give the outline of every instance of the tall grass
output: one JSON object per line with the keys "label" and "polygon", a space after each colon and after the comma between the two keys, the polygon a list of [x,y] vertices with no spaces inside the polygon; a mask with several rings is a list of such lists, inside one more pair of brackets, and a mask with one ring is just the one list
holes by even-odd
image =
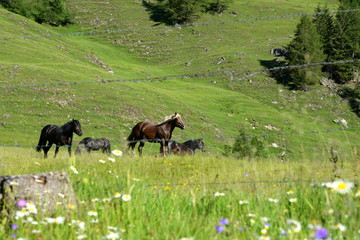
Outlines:
{"label": "tall grass", "polygon": [[[68,158],[66,151],[60,151],[59,158],[42,159],[39,154],[27,149],[2,148],[0,153],[1,175],[12,174],[25,174],[50,171],[67,171],[79,202],[74,206],[59,205],[55,214],[42,216],[40,208],[38,213],[19,218],[3,218],[0,228],[0,239],[11,239],[14,233],[17,238],[36,239],[79,239],[86,235],[86,239],[103,239],[111,236],[109,232],[118,233],[122,239],[179,239],[187,237],[197,239],[266,239],[270,237],[274,239],[313,239],[312,235],[319,229],[323,229],[334,239],[359,239],[360,214],[358,210],[360,206],[359,187],[355,185],[348,193],[344,194],[320,185],[332,179],[334,165],[326,158],[309,161],[292,161],[282,162],[277,159],[264,159],[240,160],[232,158],[214,157],[199,154],[192,157],[173,157],[164,158],[148,155],[141,158],[125,154],[123,157],[110,156],[115,162],[108,160],[108,156],[94,153]],[[358,162],[351,160],[345,160],[342,166],[338,166],[338,175],[342,178],[358,182]],[[72,164],[76,167],[78,174],[69,169]],[[301,230],[297,228],[296,222],[301,225]],[[132,197],[123,200],[123,195]],[[101,164],[100,159],[106,162]]]}

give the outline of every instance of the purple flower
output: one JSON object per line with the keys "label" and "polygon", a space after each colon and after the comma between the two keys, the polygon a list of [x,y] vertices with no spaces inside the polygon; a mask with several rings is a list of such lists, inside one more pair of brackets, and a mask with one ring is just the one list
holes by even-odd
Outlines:
{"label": "purple flower", "polygon": [[15,224],[11,224],[11,229],[15,229],[19,228],[19,226]]}
{"label": "purple flower", "polygon": [[243,227],[239,227],[238,230],[240,231],[244,231],[244,228]]}
{"label": "purple flower", "polygon": [[225,231],[225,227],[224,226],[220,226],[216,225],[215,228],[217,232],[217,233],[221,233],[221,232]]}
{"label": "purple flower", "polygon": [[12,236],[12,238],[16,238],[17,234],[15,233],[13,233]]}
{"label": "purple flower", "polygon": [[321,229],[317,229],[314,236],[316,240],[317,239],[326,239],[328,235],[328,230],[325,228],[319,228]]}
{"label": "purple flower", "polygon": [[15,204],[19,207],[25,207],[27,205],[27,201],[25,199],[21,199]]}
{"label": "purple flower", "polygon": [[250,175],[247,173],[243,175],[245,176],[243,177],[248,177]]}
{"label": "purple flower", "polygon": [[224,225],[230,224],[229,223],[229,222],[227,218],[222,218],[219,222],[219,224]]}

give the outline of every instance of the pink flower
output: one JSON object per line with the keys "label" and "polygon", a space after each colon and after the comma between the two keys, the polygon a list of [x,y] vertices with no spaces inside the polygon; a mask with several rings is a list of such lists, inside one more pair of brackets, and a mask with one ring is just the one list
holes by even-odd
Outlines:
{"label": "pink flower", "polygon": [[15,204],[19,207],[25,207],[27,205],[27,201],[25,199],[21,199]]}

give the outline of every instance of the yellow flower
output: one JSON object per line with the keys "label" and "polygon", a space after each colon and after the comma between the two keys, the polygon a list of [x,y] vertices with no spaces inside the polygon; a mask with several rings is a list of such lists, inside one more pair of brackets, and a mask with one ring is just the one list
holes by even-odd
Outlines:
{"label": "yellow flower", "polygon": [[116,192],[114,195],[114,198],[117,198],[121,197],[122,194],[120,192]]}
{"label": "yellow flower", "polygon": [[75,205],[71,204],[69,204],[68,207],[70,209],[74,209],[75,207]]}
{"label": "yellow flower", "polygon": [[356,197],[360,197],[360,188],[356,193],[355,195]]}
{"label": "yellow flower", "polygon": [[290,191],[287,191],[288,196],[289,195],[294,194],[294,191],[292,190],[288,190]]}

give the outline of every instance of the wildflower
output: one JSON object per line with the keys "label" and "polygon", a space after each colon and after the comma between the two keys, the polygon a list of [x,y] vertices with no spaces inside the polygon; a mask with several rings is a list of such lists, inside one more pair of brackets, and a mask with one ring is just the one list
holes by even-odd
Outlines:
{"label": "wildflower", "polygon": [[130,201],[131,200],[131,196],[128,194],[126,194],[122,196],[122,200],[125,201]]}
{"label": "wildflower", "polygon": [[226,230],[227,229],[223,226],[216,225],[215,228],[218,234],[219,233],[220,233]]}
{"label": "wildflower", "polygon": [[245,176],[243,177],[248,177],[250,175],[247,173],[243,175]]}
{"label": "wildflower", "polygon": [[293,231],[296,233],[300,232],[302,228],[300,222],[297,221],[292,219],[287,219],[287,224],[291,226]]}
{"label": "wildflower", "polygon": [[294,191],[292,190],[290,190],[286,192],[288,193],[286,194],[290,195],[294,194]]}
{"label": "wildflower", "polygon": [[229,223],[229,222],[227,218],[222,218],[219,222],[219,224],[224,225],[230,224]]}
{"label": "wildflower", "polygon": [[53,218],[46,218],[46,220],[47,222],[53,224],[51,223],[55,223],[55,219]]}
{"label": "wildflower", "polygon": [[225,193],[215,192],[214,196],[218,197],[219,196],[225,196]]}
{"label": "wildflower", "polygon": [[110,230],[114,231],[118,231],[118,228],[116,227],[110,226],[106,227]]}
{"label": "wildflower", "polygon": [[268,201],[270,202],[277,203],[280,201],[277,199],[269,198]]}
{"label": "wildflower", "polygon": [[100,221],[97,219],[92,219],[91,218],[90,223],[98,223]]}
{"label": "wildflower", "polygon": [[247,214],[247,217],[256,217],[256,215],[251,213]]}
{"label": "wildflower", "polygon": [[356,197],[360,197],[360,188],[356,193],[355,195]]}
{"label": "wildflower", "polygon": [[264,228],[268,230],[270,227],[270,223],[264,223]]}
{"label": "wildflower", "polygon": [[325,228],[320,228],[316,230],[314,236],[315,239],[326,239],[328,236],[328,230]]}
{"label": "wildflower", "polygon": [[15,204],[19,207],[25,207],[27,203],[28,202],[24,199],[21,199]]}
{"label": "wildflower", "polygon": [[111,198],[103,198],[102,201],[105,202],[110,202],[111,200]]}
{"label": "wildflower", "polygon": [[342,231],[341,232],[347,231],[346,230],[346,226],[340,223],[339,223],[332,228],[335,229]]}
{"label": "wildflower", "polygon": [[76,174],[80,174],[79,173],[75,167],[71,166],[70,165],[70,169]]}
{"label": "wildflower", "polygon": [[29,215],[29,212],[27,210],[23,209],[19,211],[16,211],[15,218],[18,219],[23,217]]}
{"label": "wildflower", "polygon": [[241,205],[249,204],[249,201],[243,200],[245,201],[240,200],[239,203]]}
{"label": "wildflower", "polygon": [[76,206],[72,204],[68,204],[68,208],[70,209],[74,209],[75,207]]}
{"label": "wildflower", "polygon": [[98,214],[96,211],[92,210],[88,212],[88,215],[91,216],[95,217],[99,215]]}
{"label": "wildflower", "polygon": [[179,240],[194,240],[194,238],[192,237],[184,237]]}
{"label": "wildflower", "polygon": [[270,221],[270,219],[266,217],[260,217],[260,220],[265,223],[269,221]]}
{"label": "wildflower", "polygon": [[261,230],[261,234],[264,235],[267,233],[267,228],[266,230],[265,228]]}
{"label": "wildflower", "polygon": [[104,237],[107,239],[112,239],[110,240],[119,239],[120,235],[118,232],[109,232],[109,234]]}
{"label": "wildflower", "polygon": [[100,200],[98,198],[94,198],[90,200],[93,202],[96,202]]}
{"label": "wildflower", "polygon": [[103,160],[102,159],[98,160],[99,162],[103,164],[107,163]]}
{"label": "wildflower", "polygon": [[20,185],[15,181],[11,181],[10,184],[12,186]]}
{"label": "wildflower", "polygon": [[112,153],[113,154],[116,156],[121,157],[123,155],[122,151],[118,150],[113,150]]}
{"label": "wildflower", "polygon": [[76,239],[82,240],[83,239],[87,238],[87,235],[85,234],[82,234],[78,235]]}
{"label": "wildflower", "polygon": [[337,180],[331,183],[326,186],[328,187],[339,193],[344,194],[346,194],[350,192],[352,187],[354,187],[354,183],[347,181],[341,180]]}
{"label": "wildflower", "polygon": [[268,240],[272,239],[268,236],[263,235],[259,237],[259,240]]}
{"label": "wildflower", "polygon": [[28,212],[35,214],[37,213],[37,209],[35,205],[36,204],[34,204],[30,202],[29,201],[26,205],[26,210],[27,208]]}
{"label": "wildflower", "polygon": [[122,196],[123,195],[119,192],[116,192],[113,197],[116,198],[118,198]]}
{"label": "wildflower", "polygon": [[108,158],[109,161],[114,162],[116,161],[115,158]]}
{"label": "wildflower", "polygon": [[11,229],[18,229],[19,227],[19,226],[15,224],[11,224]]}
{"label": "wildflower", "polygon": [[33,228],[32,233],[37,234],[37,233],[41,233],[41,230],[34,229]]}
{"label": "wildflower", "polygon": [[294,203],[297,202],[297,198],[290,198],[289,201],[290,203]]}
{"label": "wildflower", "polygon": [[133,181],[139,181],[141,180],[137,178],[133,178]]}

